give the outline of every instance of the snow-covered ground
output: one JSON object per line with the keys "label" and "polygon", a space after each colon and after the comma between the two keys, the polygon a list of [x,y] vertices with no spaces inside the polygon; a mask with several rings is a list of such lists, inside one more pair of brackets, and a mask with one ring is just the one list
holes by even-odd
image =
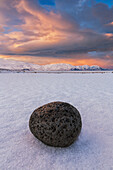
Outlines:
{"label": "snow-covered ground", "polygon": [[[69,74],[71,73],[55,74],[53,73],[49,74],[45,73],[41,74],[26,74],[16,74],[0,74],[0,143],[0,170],[113,170],[113,73],[103,74]],[[42,143],[35,138],[30,132],[28,124],[31,113],[38,107],[42,105],[53,101],[63,101],[68,102],[76,107],[80,111],[82,118],[83,125],[81,133],[78,139],[74,144],[67,148],[56,148],[47,146]]]}

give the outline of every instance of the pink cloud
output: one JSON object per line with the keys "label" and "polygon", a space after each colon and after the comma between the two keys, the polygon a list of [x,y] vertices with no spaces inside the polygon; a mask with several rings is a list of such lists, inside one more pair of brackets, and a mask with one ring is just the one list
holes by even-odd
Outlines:
{"label": "pink cloud", "polygon": [[[34,0],[33,1],[29,0],[9,0],[9,4],[7,4],[7,0],[0,0],[0,24],[1,22],[0,29],[0,50],[1,54],[25,55],[46,56],[56,57],[57,56],[62,58],[66,57],[67,58],[77,58],[83,59],[89,57],[87,54],[91,51],[106,51],[113,50],[112,46],[113,42],[112,33],[100,33],[93,30],[85,28],[81,29],[79,24],[76,20],[70,19],[69,15],[61,12],[58,10],[51,10],[49,11],[42,7]],[[79,6],[84,5],[80,3]],[[89,56],[93,58],[96,56]],[[70,5],[70,0],[69,3]]]}

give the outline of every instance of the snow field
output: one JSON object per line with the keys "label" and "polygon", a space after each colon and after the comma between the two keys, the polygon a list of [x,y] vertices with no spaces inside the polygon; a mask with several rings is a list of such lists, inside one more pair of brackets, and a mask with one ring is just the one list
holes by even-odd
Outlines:
{"label": "snow field", "polygon": [[[71,170],[113,170],[113,73],[101,74],[70,74],[66,73],[60,74],[49,74],[45,73],[41,74],[16,74],[0,74],[0,144],[0,169],[3,170]],[[48,103],[53,101],[61,101],[68,102],[76,107],[79,111],[81,115],[83,124],[82,130],[80,135],[78,139],[74,144],[67,148],[55,148],[47,146],[42,143],[33,136],[30,132],[28,124],[31,113],[38,107],[44,104]]]}

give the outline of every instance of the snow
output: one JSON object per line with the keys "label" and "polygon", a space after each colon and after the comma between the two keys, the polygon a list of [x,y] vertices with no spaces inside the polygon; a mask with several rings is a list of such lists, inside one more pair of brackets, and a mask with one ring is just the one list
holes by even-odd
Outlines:
{"label": "snow", "polygon": [[67,71],[75,69],[84,70],[101,70],[101,68],[100,67],[95,65],[93,66],[84,65],[82,66],[74,66],[70,64],[66,64],[62,63],[56,64],[40,65],[29,63],[27,63],[19,61],[8,59],[6,59],[0,58],[0,69],[18,70],[27,69],[29,69],[31,71]]}
{"label": "snow", "polygon": [[7,69],[11,70],[20,69],[18,70],[23,69],[37,70],[41,70],[42,69],[40,65],[39,65],[28,63],[23,62],[9,59],[4,59],[0,58],[0,68],[3,69]]}
{"label": "snow", "polygon": [[83,70],[100,70],[102,68],[96,65],[88,66],[90,65],[84,65],[82,66],[75,66],[76,69]]}
{"label": "snow", "polygon": [[41,65],[37,65],[35,64],[22,62],[9,59],[0,59],[0,68],[3,69],[15,70],[16,69],[27,69],[41,71],[57,71],[55,70],[60,71],[58,70],[63,71],[67,70],[67,71],[72,69],[76,67],[69,64],[62,64],[64,63],[56,64]]}
{"label": "snow", "polygon": [[82,65],[84,66],[76,66],[76,69],[82,69],[80,70],[84,69],[82,70],[86,69],[90,69],[91,68],[87,65]]}
{"label": "snow", "polygon": [[60,64],[54,64],[44,65],[43,68],[44,71],[57,71],[55,70],[60,71],[67,71],[75,68],[76,67],[70,64],[58,63]]}
{"label": "snow", "polygon": [[[18,74],[16,73],[4,74],[0,73],[0,114],[1,112],[0,121],[0,170],[71,170],[113,170],[113,73],[101,74],[102,73],[94,74],[78,74],[70,73],[56,74],[50,73],[52,74],[43,73],[35,74],[31,73],[27,74]],[[74,144],[67,148],[56,148],[47,146],[42,143],[33,136],[30,131],[28,126],[29,118],[32,112],[38,107],[42,105],[54,101],[61,101],[68,102],[73,105],[78,109],[81,114],[83,125],[81,133],[78,139]]]}
{"label": "snow", "polygon": [[94,69],[100,69],[100,67],[96,65],[92,65],[91,67],[90,65],[90,69],[94,70],[92,69],[96,70]]}

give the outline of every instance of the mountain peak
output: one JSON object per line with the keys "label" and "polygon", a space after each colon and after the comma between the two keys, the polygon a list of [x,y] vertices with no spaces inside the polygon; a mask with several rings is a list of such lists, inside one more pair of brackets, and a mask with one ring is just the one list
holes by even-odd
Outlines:
{"label": "mountain peak", "polygon": [[0,69],[15,70],[21,70],[26,69],[30,71],[67,71],[82,70],[102,70],[102,68],[97,65],[91,65],[93,66],[86,65],[78,66],[74,66],[70,64],[61,63],[55,64],[39,65],[30,63],[20,62],[22,61],[17,61],[9,59],[0,59]]}

